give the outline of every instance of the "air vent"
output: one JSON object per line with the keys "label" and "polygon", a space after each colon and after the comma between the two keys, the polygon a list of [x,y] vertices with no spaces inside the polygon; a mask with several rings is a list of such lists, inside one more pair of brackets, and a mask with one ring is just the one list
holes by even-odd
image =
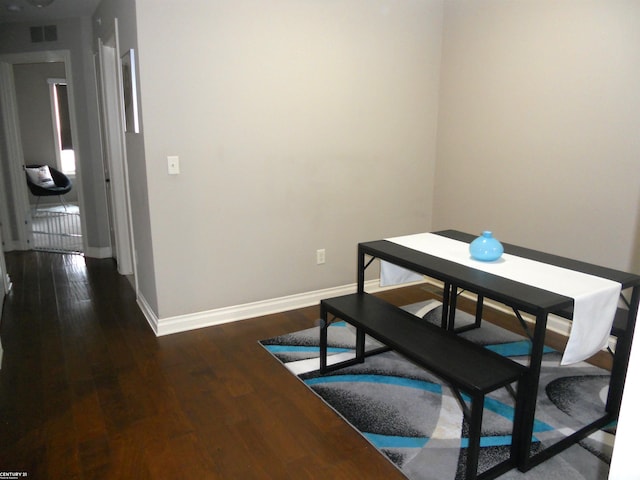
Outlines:
{"label": "air vent", "polygon": [[33,43],[50,42],[57,41],[57,25],[48,25],[46,26],[39,26],[30,28],[31,38],[31,42]]}

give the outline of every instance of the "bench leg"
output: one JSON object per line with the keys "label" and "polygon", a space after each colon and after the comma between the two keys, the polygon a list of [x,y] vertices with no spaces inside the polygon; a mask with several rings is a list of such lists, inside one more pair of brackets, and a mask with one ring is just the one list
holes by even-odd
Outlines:
{"label": "bench leg", "polygon": [[321,302],[320,309],[320,343],[319,347],[320,351],[319,359],[320,363],[320,372],[325,374],[327,365],[327,356],[328,330],[328,315],[325,307]]}
{"label": "bench leg", "polygon": [[[319,370],[321,374],[325,374],[346,367],[365,362],[366,357],[380,354],[392,350],[387,345],[365,351],[365,343],[366,335],[364,329],[356,327],[356,334],[355,357],[328,365],[328,329],[331,323],[338,317],[336,312],[331,311],[321,301],[320,308],[319,341]],[[333,319],[329,322],[329,315],[333,315]]]}
{"label": "bench leg", "polygon": [[447,329],[451,331],[455,331],[455,318],[457,306],[458,287],[452,284],[449,299],[449,307],[447,323]]}
{"label": "bench leg", "polygon": [[[524,386],[525,382],[525,377],[522,377],[518,382],[516,388],[517,388],[515,402],[515,407],[513,424],[511,448],[510,456],[514,463],[518,463],[521,459],[517,458],[519,457],[521,445],[524,443],[522,438],[524,434],[523,432],[522,425],[524,421],[524,407],[526,403],[525,399],[526,393]],[[529,455],[527,451],[526,455],[527,459]]]}
{"label": "bench leg", "polygon": [[441,329],[448,329],[449,310],[450,304],[451,284],[445,282],[444,287],[443,296],[443,300],[441,324]]}
{"label": "bench leg", "polygon": [[356,332],[356,358],[359,363],[364,363],[365,359],[365,333],[363,329],[357,327]]}
{"label": "bench leg", "polygon": [[467,449],[466,480],[476,480],[478,473],[477,473],[480,449],[480,444],[484,403],[484,395],[479,394],[472,397],[471,404],[471,414],[469,420],[468,446]]}

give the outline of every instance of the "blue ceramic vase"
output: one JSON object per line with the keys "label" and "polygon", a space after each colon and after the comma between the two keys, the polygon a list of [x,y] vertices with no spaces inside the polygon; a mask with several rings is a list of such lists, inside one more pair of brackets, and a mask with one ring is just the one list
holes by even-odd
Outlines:
{"label": "blue ceramic vase", "polygon": [[472,258],[481,261],[493,261],[498,259],[502,256],[504,249],[501,243],[495,238],[493,236],[491,231],[484,231],[481,236],[478,237],[470,243],[469,250]]}

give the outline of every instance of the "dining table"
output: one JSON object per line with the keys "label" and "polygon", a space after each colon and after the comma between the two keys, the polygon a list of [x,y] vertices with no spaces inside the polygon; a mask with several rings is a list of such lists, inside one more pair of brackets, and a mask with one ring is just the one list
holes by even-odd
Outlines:
{"label": "dining table", "polygon": [[[380,281],[388,285],[402,281],[427,277],[443,285],[443,313],[441,327],[457,331],[472,328],[481,328],[483,308],[487,299],[510,308],[531,342],[523,385],[521,425],[522,433],[515,448],[518,469],[525,472],[617,419],[622,398],[640,297],[640,275],[503,242],[504,252],[499,259],[492,261],[478,261],[469,254],[469,244],[478,236],[455,230],[440,230],[358,243],[357,293],[365,293],[365,271],[377,259],[381,262]],[[606,403],[599,417],[552,444],[533,448],[533,435],[541,369],[547,337],[550,315],[570,321],[571,328],[561,361],[561,366],[586,361],[608,346],[611,339],[615,339]],[[455,316],[458,295],[464,291],[472,294],[476,300],[476,321],[472,326],[456,327]]]}

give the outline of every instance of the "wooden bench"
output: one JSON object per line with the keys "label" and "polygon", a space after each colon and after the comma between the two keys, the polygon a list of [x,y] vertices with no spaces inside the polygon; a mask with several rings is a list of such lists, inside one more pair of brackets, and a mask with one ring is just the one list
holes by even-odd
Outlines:
{"label": "wooden bench", "polygon": [[[365,357],[381,351],[365,352],[365,333],[393,350],[438,376],[452,388],[461,404],[469,426],[469,441],[467,452],[466,479],[492,479],[516,466],[515,446],[519,437],[522,402],[519,397],[524,390],[520,385],[525,367],[439,327],[429,323],[368,293],[357,293],[323,300],[320,305],[321,315],[320,342],[320,372],[324,373],[365,361]],[[510,387],[513,382],[518,382],[512,443],[509,458],[479,475],[477,471],[480,446],[481,429],[485,395],[502,387]],[[330,313],[334,318],[339,318],[356,327],[356,357],[327,366],[327,329],[331,322],[328,318]],[[466,393],[471,399],[469,409],[458,391]]]}

